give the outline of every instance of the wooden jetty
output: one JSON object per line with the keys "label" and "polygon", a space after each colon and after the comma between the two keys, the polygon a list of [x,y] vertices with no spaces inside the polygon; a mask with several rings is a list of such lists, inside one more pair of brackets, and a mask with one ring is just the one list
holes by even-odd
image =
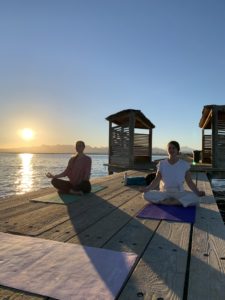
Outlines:
{"label": "wooden jetty", "polygon": [[[123,172],[95,179],[91,182],[106,186],[106,188],[94,194],[90,194],[85,200],[81,198],[76,202],[66,205],[31,202],[32,198],[52,192],[51,188],[19,196],[0,199],[0,231],[9,233],[53,240],[121,251],[133,252],[137,254],[138,258],[131,274],[125,283],[117,299],[123,300],[142,299],[196,299],[201,300],[224,299],[225,291],[225,228],[211,189],[210,184],[204,172],[198,173],[198,188],[205,190],[206,194],[197,210],[196,221],[193,225],[189,223],[174,222],[137,218],[136,216],[146,203],[143,199],[138,187],[124,186],[123,181]],[[28,300],[49,299],[43,296],[30,294],[25,292],[1,286],[0,291],[0,300],[24,299]],[[128,171],[128,175],[147,175],[139,171]],[[196,178],[196,172],[192,176]]]}

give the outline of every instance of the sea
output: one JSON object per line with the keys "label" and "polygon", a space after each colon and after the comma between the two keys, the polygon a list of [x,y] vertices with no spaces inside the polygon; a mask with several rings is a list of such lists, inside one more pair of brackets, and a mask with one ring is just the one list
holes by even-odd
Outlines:
{"label": "sea", "polygon": [[[50,154],[14,153],[0,153],[0,198],[18,194],[22,194],[41,189],[39,188],[51,187],[50,179],[45,176],[46,172],[51,172],[53,174],[61,173],[65,168],[72,154]],[[108,164],[108,155],[92,154],[88,154],[92,159],[92,163],[91,178],[100,177],[108,175],[108,168],[104,164]],[[161,156],[153,155],[152,160],[163,159],[166,156]]]}
{"label": "sea", "polygon": [[211,185],[212,189],[214,192],[223,193],[225,197],[225,178],[221,178],[223,179],[211,179]]}

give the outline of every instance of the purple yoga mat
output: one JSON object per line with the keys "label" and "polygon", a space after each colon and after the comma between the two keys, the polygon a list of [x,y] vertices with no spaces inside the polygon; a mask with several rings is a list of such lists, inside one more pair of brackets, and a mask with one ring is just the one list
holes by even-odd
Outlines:
{"label": "purple yoga mat", "polygon": [[194,206],[185,207],[179,206],[159,205],[149,204],[143,208],[138,214],[137,217],[142,218],[146,218],[164,220],[168,220],[180,222],[194,223],[195,221],[196,207]]}

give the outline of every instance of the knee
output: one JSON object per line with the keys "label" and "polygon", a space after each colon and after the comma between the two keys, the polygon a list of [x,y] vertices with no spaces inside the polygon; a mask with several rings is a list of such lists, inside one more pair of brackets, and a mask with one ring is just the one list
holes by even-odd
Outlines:
{"label": "knee", "polygon": [[57,184],[57,180],[58,179],[54,178],[51,180],[51,184],[55,187]]}
{"label": "knee", "polygon": [[146,192],[145,192],[143,194],[142,192],[142,197],[144,200],[148,200],[146,198]]}
{"label": "knee", "polygon": [[147,201],[150,202],[151,202],[151,198],[152,198],[150,194],[150,192],[145,192],[142,194],[142,198]]}
{"label": "knee", "polygon": [[83,181],[81,185],[81,189],[83,193],[90,193],[91,191],[91,185],[89,181]]}
{"label": "knee", "polygon": [[167,194],[163,192],[156,190],[150,190],[152,191],[145,192],[143,195],[143,197],[146,201],[151,202],[157,202],[162,201],[167,198]]}

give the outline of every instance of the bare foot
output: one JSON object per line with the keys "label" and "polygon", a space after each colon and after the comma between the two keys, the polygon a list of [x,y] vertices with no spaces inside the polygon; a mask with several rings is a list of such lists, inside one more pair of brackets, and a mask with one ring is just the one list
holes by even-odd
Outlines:
{"label": "bare foot", "polygon": [[177,199],[171,198],[170,198],[160,201],[160,204],[165,205],[181,205],[181,204]]}

